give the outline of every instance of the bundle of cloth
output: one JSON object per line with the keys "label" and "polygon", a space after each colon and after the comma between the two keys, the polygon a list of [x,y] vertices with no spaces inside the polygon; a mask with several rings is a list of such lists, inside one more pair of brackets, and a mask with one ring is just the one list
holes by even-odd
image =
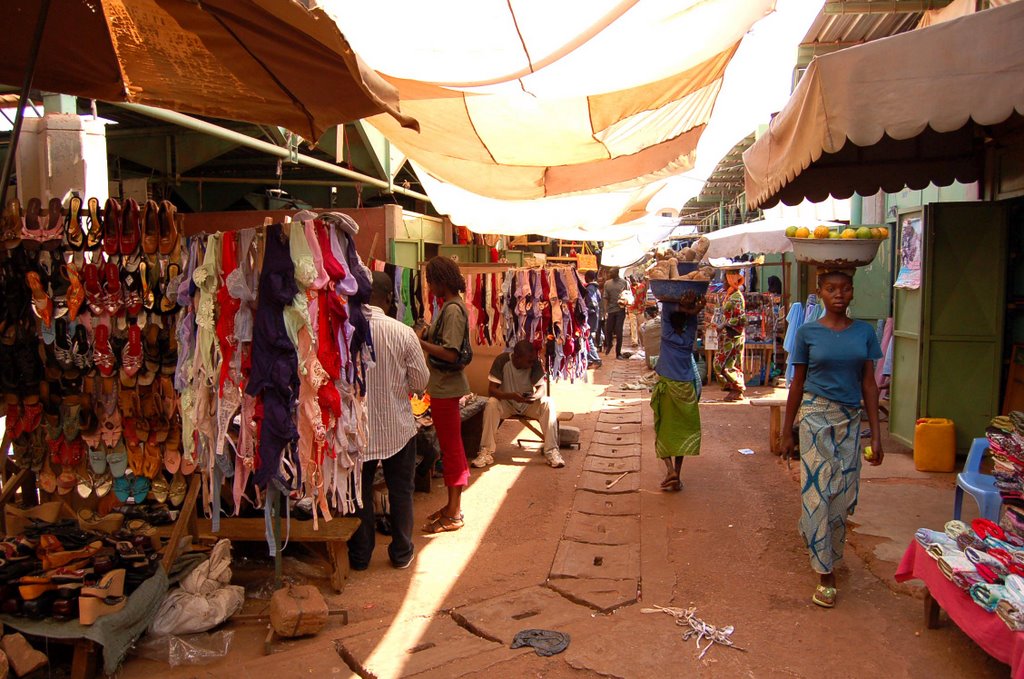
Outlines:
{"label": "bundle of cloth", "polygon": [[915,532],[915,539],[936,562],[939,569],[949,580],[969,594],[973,601],[987,611],[998,614],[1003,621],[1014,630],[1024,629],[1024,533],[1017,528],[1021,516],[1015,508],[1011,508],[1016,515],[1012,520],[1004,521],[1009,528],[985,519],[976,519],[970,525],[956,520],[948,522],[941,531],[922,528]]}
{"label": "bundle of cloth", "polygon": [[1008,415],[994,418],[986,431],[986,436],[994,464],[993,473],[998,488],[1004,501],[1024,499],[1024,413],[1014,411]]}

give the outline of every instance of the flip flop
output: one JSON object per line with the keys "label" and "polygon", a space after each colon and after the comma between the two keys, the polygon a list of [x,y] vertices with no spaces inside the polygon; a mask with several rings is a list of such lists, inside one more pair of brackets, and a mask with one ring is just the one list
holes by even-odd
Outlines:
{"label": "flip flop", "polygon": [[818,585],[812,598],[812,602],[817,605],[824,608],[834,608],[838,590],[834,587],[827,587],[822,585]]}
{"label": "flip flop", "polygon": [[459,530],[464,526],[464,520],[461,518],[452,518],[442,514],[438,518],[434,519],[424,526],[423,531],[428,534],[436,534],[446,532],[451,532]]}

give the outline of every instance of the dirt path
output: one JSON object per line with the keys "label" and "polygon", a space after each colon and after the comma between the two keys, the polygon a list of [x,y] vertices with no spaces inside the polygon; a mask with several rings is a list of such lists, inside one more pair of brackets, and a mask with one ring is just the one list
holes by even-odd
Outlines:
{"label": "dirt path", "polygon": [[[331,626],[315,639],[279,645],[275,655],[261,656],[262,626],[232,624],[237,634],[230,655],[213,665],[173,669],[144,660],[132,660],[121,676],[222,677],[375,676],[499,677],[656,676],[764,677],[873,676],[1006,676],[1006,667],[990,659],[954,626],[924,630],[921,601],[891,583],[892,563],[877,558],[879,535],[899,537],[880,487],[901,488],[878,480],[863,497],[876,503],[856,516],[864,523],[839,573],[839,606],[828,612],[809,603],[815,580],[796,529],[799,486],[780,460],[766,451],[767,412],[742,404],[702,403],[703,455],[683,462],[684,492],[668,495],[657,490],[664,470],[653,454],[653,432],[647,393],[609,391],[640,370],[635,362],[610,362],[596,375],[595,384],[556,385],[559,408],[574,411],[582,434],[581,451],[566,452],[567,468],[553,471],[538,456],[510,445],[517,428],[504,424],[496,465],[474,474],[463,501],[467,528],[455,533],[416,537],[418,556],[409,571],[392,570],[380,543],[369,571],[353,574],[344,594],[334,601],[349,611],[349,624]],[[653,605],[695,607],[707,623],[735,626],[734,640],[744,651],[714,647],[702,661],[668,615],[641,615],[641,608]],[[630,472],[607,496],[619,510],[595,505],[585,488],[622,475],[606,466],[629,465],[630,449],[607,455],[608,465],[594,461],[615,424],[630,429],[633,411],[642,418],[636,434],[640,472]],[[565,652],[547,659],[508,645],[516,631],[536,627],[565,631],[573,639]],[[417,495],[417,523],[444,501],[439,481],[429,496]],[[633,571],[638,585],[630,596],[628,583]],[[709,389],[704,400],[713,401],[722,394]],[[749,457],[736,452],[748,446],[757,452]],[[904,545],[911,538],[915,525],[906,529]],[[567,540],[575,554],[566,558]],[[859,553],[873,562],[868,569]]]}

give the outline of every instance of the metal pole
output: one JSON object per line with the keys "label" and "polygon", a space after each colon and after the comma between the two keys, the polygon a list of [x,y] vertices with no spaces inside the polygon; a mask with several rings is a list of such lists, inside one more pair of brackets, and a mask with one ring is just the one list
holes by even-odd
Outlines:
{"label": "metal pole", "polygon": [[11,140],[4,161],[2,172],[2,184],[0,184],[0,207],[6,206],[7,193],[10,180],[14,167],[16,152],[26,105],[31,91],[37,59],[39,52],[46,23],[51,0],[42,0],[24,79],[16,115],[11,134]]}
{"label": "metal pole", "polygon": [[357,172],[302,154],[294,154],[287,149],[181,113],[137,104],[115,103],[118,107],[203,133],[250,148],[261,151],[273,156],[344,177],[366,184],[428,202],[432,199],[427,195]]}

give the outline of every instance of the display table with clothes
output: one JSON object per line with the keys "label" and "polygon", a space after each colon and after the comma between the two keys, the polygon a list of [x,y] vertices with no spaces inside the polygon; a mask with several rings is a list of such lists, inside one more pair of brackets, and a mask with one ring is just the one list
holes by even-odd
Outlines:
{"label": "display table with clothes", "polygon": [[925,604],[930,628],[935,628],[937,621],[936,605],[946,612],[952,621],[987,653],[998,660],[1011,666],[1011,676],[1015,679],[1024,678],[1024,633],[1012,631],[999,617],[977,605],[967,593],[944,576],[937,563],[918,542],[912,542],[905,552],[895,574],[896,581],[921,580],[928,589]]}

